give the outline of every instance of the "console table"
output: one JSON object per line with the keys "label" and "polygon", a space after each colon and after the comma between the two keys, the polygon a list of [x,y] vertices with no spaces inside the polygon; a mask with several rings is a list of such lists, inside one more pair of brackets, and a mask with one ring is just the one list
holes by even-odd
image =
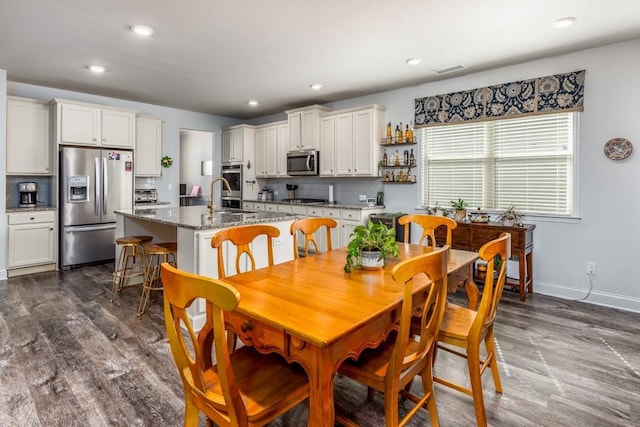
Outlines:
{"label": "console table", "polygon": [[[504,232],[511,233],[511,254],[519,259],[519,281],[507,278],[505,285],[519,288],[520,301],[526,301],[526,293],[533,293],[533,269],[532,265],[533,249],[533,231],[536,226],[531,224],[525,224],[521,226],[506,226],[495,223],[483,223],[457,222],[457,226],[452,232],[452,248],[459,249],[477,251],[486,243],[500,236]],[[438,245],[443,245],[446,237],[444,227],[439,227],[435,234]]]}

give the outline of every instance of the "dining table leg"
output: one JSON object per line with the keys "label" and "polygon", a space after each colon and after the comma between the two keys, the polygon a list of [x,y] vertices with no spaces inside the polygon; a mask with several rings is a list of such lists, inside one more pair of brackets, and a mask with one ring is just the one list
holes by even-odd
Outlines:
{"label": "dining table leg", "polygon": [[333,427],[335,422],[334,393],[334,378],[335,368],[331,350],[327,347],[323,348],[315,348],[316,356],[313,362],[308,364],[308,373],[310,385],[308,427],[314,427],[318,426],[327,427]]}

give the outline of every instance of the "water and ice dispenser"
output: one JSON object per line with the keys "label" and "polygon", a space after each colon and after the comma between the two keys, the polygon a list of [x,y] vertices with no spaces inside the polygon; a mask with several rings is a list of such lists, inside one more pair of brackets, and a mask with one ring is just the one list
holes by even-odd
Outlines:
{"label": "water and ice dispenser", "polygon": [[68,202],[87,202],[89,199],[88,193],[89,181],[89,176],[68,176],[68,187],[67,191],[68,197]]}

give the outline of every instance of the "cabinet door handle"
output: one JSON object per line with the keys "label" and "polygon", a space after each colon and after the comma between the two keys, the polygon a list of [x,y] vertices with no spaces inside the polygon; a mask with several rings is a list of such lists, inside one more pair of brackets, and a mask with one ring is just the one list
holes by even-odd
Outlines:
{"label": "cabinet door handle", "polygon": [[94,137],[94,138],[91,139],[95,142],[96,140],[97,142],[97,138]]}
{"label": "cabinet door handle", "polygon": [[30,220],[35,220],[35,217],[30,217]]}

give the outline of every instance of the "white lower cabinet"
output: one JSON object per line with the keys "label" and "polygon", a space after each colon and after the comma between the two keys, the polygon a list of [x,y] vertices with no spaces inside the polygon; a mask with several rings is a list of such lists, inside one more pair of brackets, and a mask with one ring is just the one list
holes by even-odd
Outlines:
{"label": "white lower cabinet", "polygon": [[[7,213],[7,266],[8,270],[35,266],[48,265],[55,267],[55,211],[38,211],[32,212]],[[15,275],[9,271],[9,275]]]}

